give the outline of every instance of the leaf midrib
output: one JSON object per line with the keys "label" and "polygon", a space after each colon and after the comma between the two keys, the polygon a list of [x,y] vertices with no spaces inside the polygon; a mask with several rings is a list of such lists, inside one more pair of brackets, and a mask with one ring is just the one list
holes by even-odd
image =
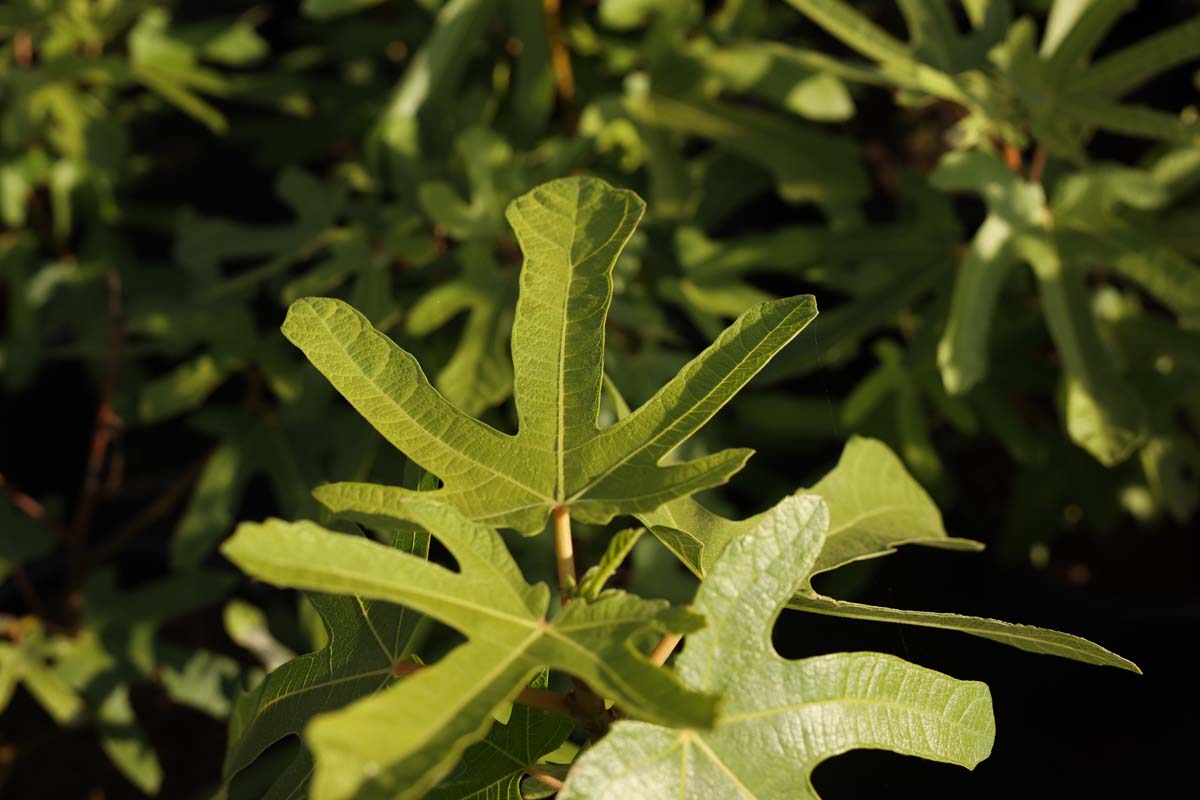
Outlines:
{"label": "leaf midrib", "polygon": [[[297,579],[305,575],[315,575],[320,578],[335,577],[348,580],[359,588],[358,595],[404,605],[409,604],[403,599],[399,599],[393,586],[378,579],[353,570],[345,570],[335,565],[324,566],[319,573],[303,569],[299,570],[264,559],[258,563],[292,572],[292,576],[280,585],[298,586]],[[530,629],[540,628],[541,620],[533,616],[519,616],[499,611],[493,607],[478,604],[457,596],[450,592],[439,592],[424,590],[410,583],[404,587],[402,591],[415,596],[436,600],[441,607],[447,606],[478,612],[482,615]],[[327,588],[314,585],[308,588],[313,591],[331,591]],[[447,571],[447,577],[454,579],[462,574]],[[379,592],[365,592],[363,588],[377,589]],[[436,613],[422,612],[432,617],[437,617]]]}
{"label": "leaf midrib", "polygon": [[[372,670],[320,681],[277,695],[270,700],[258,707],[258,712],[255,716],[254,721],[260,720],[266,711],[281,701],[315,690],[325,688],[339,684],[392,673],[392,668],[389,664],[387,668]],[[314,656],[320,654],[314,652]],[[252,727],[253,723],[248,728]]]}
{"label": "leaf midrib", "polygon": [[[555,491],[555,502],[562,503],[566,501],[565,459],[568,451],[565,440],[565,375],[571,295],[571,287],[574,281],[576,267],[595,256],[611,243],[621,231],[628,216],[628,198],[624,198],[624,208],[621,215],[621,220],[613,229],[606,240],[582,258],[575,259],[574,248],[578,235],[579,201],[579,184],[575,183],[575,201],[571,207],[571,239],[566,249],[567,278],[562,310],[558,362],[557,401],[557,420],[556,463],[557,479]],[[534,195],[532,200],[553,214],[552,209],[544,204]],[[601,327],[601,353],[604,349],[604,331]]]}
{"label": "leaf midrib", "polygon": [[[843,535],[856,525],[866,520],[890,514],[894,512],[905,513],[914,506],[897,503],[878,507],[877,509],[860,513],[854,517],[840,524],[835,528],[831,528],[826,537],[827,542],[838,536]],[[919,540],[951,538],[944,535],[918,536]],[[906,543],[911,543],[912,539],[904,542],[897,542],[897,544]]]}
{"label": "leaf midrib", "polygon": [[561,504],[565,496],[565,415],[565,367],[571,291],[575,271],[574,246],[578,233],[578,213],[579,183],[575,184],[576,195],[571,217],[572,233],[570,243],[566,251],[567,279],[564,293],[558,362],[557,407],[556,475],[555,500]]}
{"label": "leaf midrib", "polygon": [[[941,720],[944,724],[963,729],[969,734],[978,738],[985,738],[987,734],[970,727],[961,721],[954,722],[935,712],[914,704],[887,700],[875,700],[864,698],[832,698],[827,700],[810,701],[724,716],[720,722],[721,726],[739,724],[774,716],[829,706],[862,706],[900,709],[914,714],[919,717]],[[967,711],[976,703],[980,701],[981,697],[973,697],[967,707]],[[966,710],[961,717],[966,718]]]}
{"label": "leaf midrib", "polygon": [[[1059,649],[1085,656],[1082,663],[1094,663],[1099,660],[1108,665],[1140,671],[1133,663],[1110,651],[1097,653],[1089,649],[1073,635],[1023,624],[950,613],[902,609],[892,609],[855,603],[817,594],[811,597],[797,596],[788,600],[788,606],[833,616],[840,616],[835,609],[843,608],[856,613],[846,614],[848,618],[890,622],[895,621],[889,614],[902,615],[905,623],[917,626],[965,632],[985,638],[1021,640],[1042,648],[1046,654],[1054,654]],[[1019,631],[1024,628],[1030,628],[1041,633],[1066,637],[1066,641],[1048,642],[1043,638]],[[998,630],[992,630],[987,627],[992,625],[1003,626]],[[983,623],[982,627],[970,623]],[[953,620],[962,620],[961,625]],[[1098,648],[1094,643],[1087,643]]]}

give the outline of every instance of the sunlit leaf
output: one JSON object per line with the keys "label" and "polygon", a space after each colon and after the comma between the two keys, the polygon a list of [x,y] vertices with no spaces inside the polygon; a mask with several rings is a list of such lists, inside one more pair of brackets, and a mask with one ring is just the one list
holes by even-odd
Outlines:
{"label": "sunlit leaf", "polygon": [[[269,673],[261,684],[238,700],[231,721],[224,768],[227,781],[251,765],[266,749],[284,737],[301,735],[308,722],[320,713],[337,709],[387,686],[395,680],[394,666],[409,655],[409,641],[421,616],[415,611],[357,595],[337,596],[312,593],[307,597],[320,614],[329,636],[329,644],[320,651],[297,657]],[[312,758],[304,748],[280,774],[265,797],[286,798],[308,785],[311,776]],[[422,560],[428,552],[428,535],[410,530],[393,533],[393,547]]]}
{"label": "sunlit leaf", "polygon": [[[809,577],[851,561],[887,555],[902,543],[970,550],[981,547],[974,541],[948,538],[942,526],[939,512],[924,490],[906,474],[900,462],[879,442],[857,438],[850,441],[837,467],[810,490],[801,490],[796,494],[819,493],[829,507],[830,524],[819,554],[813,558]],[[1032,652],[1051,654],[1089,663],[1139,671],[1135,664],[1089,641],[1060,632],[977,617],[952,614],[879,608],[844,602],[816,594],[807,580],[790,600],[790,606],[811,612],[912,624],[969,633]],[[644,523],[686,566],[703,579],[709,574],[727,545],[748,535],[761,520],[762,515],[739,521],[725,519],[687,498],[671,502],[653,513],[640,515]],[[885,481],[878,480],[881,471],[889,476]]]}
{"label": "sunlit leaf", "polygon": [[[464,751],[459,773],[434,789],[426,796],[428,800],[524,800],[521,784],[527,770],[560,746],[573,729],[573,723],[564,717],[555,716],[526,705],[515,704],[507,724],[494,723],[486,738]],[[536,689],[546,689],[548,676],[543,671],[529,685]]]}
{"label": "sunlit leaf", "polygon": [[822,547],[822,533],[828,521],[823,504],[813,496],[790,497],[758,521],[755,529],[728,545],[702,584],[694,604],[711,622],[706,629],[688,638],[676,665],[685,682],[707,690],[725,692],[721,714],[713,731],[668,729],[641,722],[621,722],[576,762],[560,795],[564,800],[606,797],[817,797],[809,776],[820,761],[856,748],[883,749],[972,768],[990,753],[994,735],[990,693],[982,683],[960,681],[884,654],[844,653],[793,661],[782,659],[771,645],[771,632],[781,607],[804,586]]}
{"label": "sunlit leaf", "polygon": [[[362,522],[386,528],[411,520],[443,542],[458,563],[458,573],[360,537],[330,533],[311,523],[243,524],[222,551],[250,574],[277,584],[398,603],[454,627],[469,638],[437,662],[377,694],[314,719],[304,737],[316,756],[313,797],[331,800],[350,797],[418,797],[446,773],[465,749],[487,733],[492,708],[513,698],[544,665],[580,677],[635,718],[706,728],[715,714],[715,698],[684,689],[672,674],[654,666],[628,643],[630,637],[649,631],[687,633],[698,629],[702,620],[690,611],[615,591],[602,592],[595,600],[577,599],[548,623],[548,587],[526,583],[497,533],[440,503],[412,499],[394,512],[362,516]],[[247,742],[245,753],[251,758],[309,715],[293,715],[270,725],[270,734],[230,738]],[[269,709],[271,694],[262,692],[240,706],[234,732],[244,731],[254,708]],[[392,679],[395,652],[388,649],[369,676],[380,688]],[[227,765],[232,772],[249,760],[235,747]],[[370,647],[351,647],[355,659]],[[398,717],[409,721],[401,730],[394,725]]]}
{"label": "sunlit leaf", "polygon": [[[645,207],[637,196],[588,177],[553,181],[514,201],[507,213],[526,255],[512,336],[515,400],[519,421],[518,435],[510,437],[459,411],[430,386],[416,360],[372,327],[363,316],[339,301],[315,297],[294,303],[282,329],[362,415],[396,447],[444,482],[431,498],[453,505],[471,518],[533,534],[540,532],[554,507],[565,506],[582,522],[607,523],[615,514],[651,510],[666,501],[724,482],[750,455],[746,450],[729,450],[684,463],[661,465],[662,458],[692,435],[817,314],[811,295],[770,301],[750,309],[646,403],[616,425],[599,431],[597,420],[603,373],[604,323],[611,297],[611,271]],[[385,515],[411,498],[411,493],[392,487],[342,483],[318,488],[317,499],[337,514]]]}

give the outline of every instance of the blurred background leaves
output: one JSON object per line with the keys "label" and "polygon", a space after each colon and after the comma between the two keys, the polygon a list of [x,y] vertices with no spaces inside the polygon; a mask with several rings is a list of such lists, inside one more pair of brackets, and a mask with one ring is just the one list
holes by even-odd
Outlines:
{"label": "blurred background leaves", "polygon": [[[755,513],[824,471],[853,432],[883,438],[945,509],[951,532],[988,542],[993,573],[1095,599],[1097,626],[1112,620],[1110,598],[1165,627],[1167,619],[1197,622],[1195,527],[1200,500],[1200,131],[1197,106],[1200,10],[1195,2],[723,0],[306,0],[296,5],[150,0],[10,0],[0,11],[0,594],[6,636],[0,660],[0,788],[19,797],[64,740],[90,753],[87,768],[45,778],[66,797],[95,788],[110,796],[198,796],[217,784],[224,723],[231,698],[287,652],[320,646],[323,628],[305,603],[238,582],[214,551],[237,518],[321,517],[308,491],[327,479],[401,483],[405,466],[277,333],[287,302],[311,293],[341,295],[423,361],[440,391],[465,410],[511,432],[509,331],[520,256],[502,215],[508,201],[540,181],[585,171],[640,192],[648,217],[617,268],[607,337],[610,395],[637,405],[745,308],[769,296],[815,292],[822,315],[690,449],[750,444],[760,451],[743,474],[704,502],[731,515]],[[637,591],[686,599],[695,583],[647,536],[619,580]],[[531,578],[552,574],[546,548],[512,542]],[[165,730],[192,724],[207,743],[180,755]],[[869,564],[848,577],[839,597],[872,584]],[[584,532],[580,559],[594,564],[604,537],[591,550]]]}

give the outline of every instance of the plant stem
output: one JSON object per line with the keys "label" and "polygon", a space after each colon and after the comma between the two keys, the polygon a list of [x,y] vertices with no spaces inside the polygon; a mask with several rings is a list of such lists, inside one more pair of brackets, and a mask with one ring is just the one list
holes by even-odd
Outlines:
{"label": "plant stem", "polygon": [[575,85],[569,51],[563,35],[561,13],[561,0],[543,0],[547,37],[559,106],[563,115],[563,123],[568,134],[573,134],[577,124],[577,118],[572,103],[575,92]]}
{"label": "plant stem", "polygon": [[[35,499],[8,483],[3,474],[0,472],[0,494],[6,496],[17,509],[36,522],[51,527],[57,535],[62,536],[62,532],[47,522],[45,507]],[[12,568],[12,576],[20,594],[31,612],[40,617],[45,617],[44,606],[39,595],[22,566],[17,565]]]}
{"label": "plant stem", "polygon": [[152,526],[168,514],[187,497],[187,493],[191,489],[208,459],[207,456],[193,464],[140,513],[115,532],[105,544],[96,551],[95,562],[104,562],[131,540]]}
{"label": "plant stem", "polygon": [[21,491],[7,481],[2,473],[0,473],[0,493],[9,498],[16,508],[35,521],[42,522],[46,515],[44,506],[31,496]]}
{"label": "plant stem", "polygon": [[534,688],[525,688],[517,697],[515,702],[542,710],[546,712],[560,716],[573,717],[573,708],[567,694]]}
{"label": "plant stem", "polygon": [[1035,147],[1031,160],[1028,177],[1029,182],[1034,183],[1041,183],[1042,181],[1046,164],[1046,152],[1044,146],[1039,142]]}
{"label": "plant stem", "polygon": [[536,778],[540,781],[556,791],[561,790],[564,786],[563,781],[543,770],[533,765],[526,767],[526,773]]}
{"label": "plant stem", "polygon": [[1019,173],[1022,166],[1022,156],[1020,150],[1012,144],[1005,144],[1003,150],[1004,160],[1009,169],[1015,172]]}
{"label": "plant stem", "polygon": [[106,277],[110,338],[107,362],[102,384],[91,445],[77,511],[67,532],[67,581],[68,593],[72,592],[82,583],[86,566],[86,540],[101,486],[100,479],[110,444],[120,425],[120,420],[112,406],[117,383],[125,337],[121,275],[115,270],[110,270]]}
{"label": "plant stem", "polygon": [[554,541],[560,598],[564,606],[568,603],[576,582],[573,548],[569,510],[566,506],[559,505],[554,508],[552,512],[554,523]]}
{"label": "plant stem", "polygon": [[649,660],[657,666],[663,666],[683,638],[682,634],[665,634],[649,656]]}
{"label": "plant stem", "polygon": [[12,45],[15,63],[23,67],[28,67],[32,65],[34,51],[32,38],[29,32],[20,28],[13,34]]}
{"label": "plant stem", "polygon": [[557,93],[564,103],[569,103],[574,97],[574,81],[570,57],[562,33],[561,8],[561,0],[543,0],[547,29],[547,37],[550,48]]}
{"label": "plant stem", "polygon": [[39,617],[45,617],[45,608],[32,582],[23,568],[19,565],[12,568],[11,575],[23,600],[31,613]]}

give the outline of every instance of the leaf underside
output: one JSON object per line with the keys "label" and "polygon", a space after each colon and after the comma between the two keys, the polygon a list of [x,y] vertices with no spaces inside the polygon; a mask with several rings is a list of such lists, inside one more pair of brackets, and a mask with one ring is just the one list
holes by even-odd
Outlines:
{"label": "leaf underside", "polygon": [[988,687],[978,682],[960,681],[883,654],[842,653],[794,661],[783,660],[771,646],[771,630],[783,604],[806,584],[822,546],[829,515],[819,497],[791,496],[760,518],[754,530],[729,544],[701,585],[694,604],[710,622],[702,632],[689,637],[676,666],[688,685],[725,693],[722,712],[713,730],[672,730],[641,722],[622,722],[574,764],[560,798],[567,800],[639,797],[816,798],[809,776],[821,761],[856,748],[885,749],[972,768],[989,754],[995,733]]}
{"label": "leaf underside", "polygon": [[[690,437],[817,315],[811,295],[767,301],[748,310],[641,407],[615,425],[600,431],[597,422],[604,371],[605,321],[611,301],[613,265],[644,212],[644,203],[632,192],[617,190],[595,178],[578,177],[546,183],[512,202],[507,215],[525,255],[512,334],[513,390],[519,424],[517,435],[505,434],[460,411],[431,386],[416,359],[372,327],[365,317],[339,300],[307,297],[292,304],[282,331],[387,440],[443,482],[432,498],[455,507],[472,519],[533,534],[541,531],[555,506],[567,506],[576,520],[600,524],[620,513],[648,512],[666,502],[725,482],[749,458],[748,450],[726,450],[691,461],[661,465],[663,458]],[[408,490],[371,484],[341,483],[319,487],[315,496],[332,511],[355,519],[385,514],[413,496]]]}
{"label": "leaf underside", "polygon": [[[951,549],[978,550],[983,546],[976,542],[948,537],[936,506],[895,455],[880,441],[856,437],[849,441],[837,466],[809,490],[800,490],[821,496],[829,506],[831,525],[806,581],[789,602],[790,607],[815,613],[944,629],[975,635],[1035,653],[1054,655],[1083,662],[1141,672],[1135,664],[1100,646],[1076,636],[1042,628],[965,615],[894,609],[845,602],[817,594],[811,587],[811,577],[854,561],[890,555],[898,545],[913,544]],[[638,518],[696,575],[705,579],[728,544],[748,535],[765,515],[738,521],[725,519],[686,497]]]}
{"label": "leaf underside", "polygon": [[[440,540],[457,560],[457,572],[362,537],[329,532],[312,523],[243,523],[221,551],[249,575],[279,585],[401,605],[452,627],[469,638],[434,664],[348,706],[316,716],[305,730],[305,739],[315,758],[312,795],[323,800],[419,797],[447,773],[467,747],[487,735],[493,708],[514,698],[534,674],[547,667],[580,677],[632,717],[669,725],[710,726],[715,716],[716,697],[686,689],[671,671],[657,668],[629,643],[631,638],[649,634],[690,633],[702,624],[695,612],[612,590],[576,600],[548,623],[549,591],[545,584],[526,584],[499,534],[438,502],[412,499],[395,516],[372,519],[375,527],[387,529],[416,524]],[[383,683],[391,672],[376,675]]]}

